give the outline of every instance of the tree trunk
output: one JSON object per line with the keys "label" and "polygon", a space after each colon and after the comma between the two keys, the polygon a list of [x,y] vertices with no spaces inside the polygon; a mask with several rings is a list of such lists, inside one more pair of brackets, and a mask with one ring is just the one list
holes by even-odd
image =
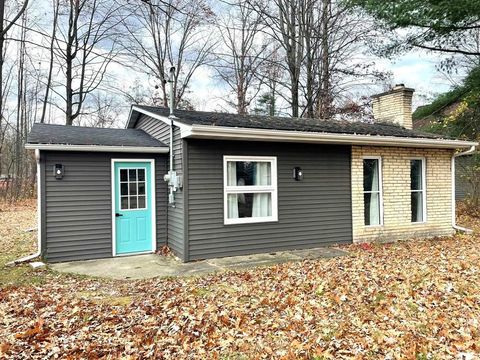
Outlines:
{"label": "tree trunk", "polygon": [[330,65],[328,35],[328,24],[330,4],[331,0],[322,0],[322,35],[321,52],[322,56],[321,61],[322,62],[321,69],[322,69],[320,82],[321,82],[319,114],[317,115],[321,118],[326,118],[330,117],[331,107],[331,103],[332,101],[330,91]]}
{"label": "tree trunk", "polygon": [[[2,129],[2,124],[4,115],[3,112],[3,98],[4,94],[3,87],[3,73],[4,55],[3,51],[4,47],[5,36],[4,31],[4,20],[5,0],[0,0],[0,132]],[[0,160],[0,175],[2,172],[2,164]],[[0,150],[1,148],[3,144],[0,144]]]}
{"label": "tree trunk", "polygon": [[56,31],[58,19],[59,9],[59,0],[53,0],[54,12],[54,18],[53,22],[51,39],[50,48],[50,58],[48,74],[45,93],[42,110],[42,114],[40,119],[40,123],[44,123],[45,119],[48,101],[52,78],[53,71],[54,55],[54,48],[56,36]]}

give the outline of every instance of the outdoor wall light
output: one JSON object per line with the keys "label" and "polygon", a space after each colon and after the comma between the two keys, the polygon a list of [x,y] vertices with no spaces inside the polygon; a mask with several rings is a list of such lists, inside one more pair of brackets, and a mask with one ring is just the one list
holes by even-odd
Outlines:
{"label": "outdoor wall light", "polygon": [[54,175],[57,180],[61,180],[63,177],[65,173],[65,169],[64,165],[60,164],[55,164],[54,167]]}
{"label": "outdoor wall light", "polygon": [[295,167],[293,170],[293,177],[295,181],[302,181],[303,179],[303,172],[301,168],[299,167]]}

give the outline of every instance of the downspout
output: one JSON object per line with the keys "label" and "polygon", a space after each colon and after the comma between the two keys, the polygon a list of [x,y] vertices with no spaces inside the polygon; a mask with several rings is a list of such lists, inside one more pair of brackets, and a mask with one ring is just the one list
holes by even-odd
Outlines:
{"label": "downspout", "polygon": [[37,172],[36,174],[37,178],[37,223],[38,221],[37,230],[37,251],[33,254],[11,261],[5,265],[13,265],[25,262],[27,262],[40,256],[42,252],[41,245],[41,240],[42,230],[41,226],[42,222],[41,215],[41,190],[42,188],[41,179],[40,154],[40,149],[35,149],[36,168]]}
{"label": "downspout", "polygon": [[456,224],[456,192],[455,169],[455,159],[458,157],[468,155],[474,152],[476,147],[474,144],[469,150],[452,155],[451,164],[451,174],[452,182],[451,180],[452,187],[451,191],[452,201],[452,226],[455,230],[469,234],[473,233],[473,230],[466,228],[460,226]]}

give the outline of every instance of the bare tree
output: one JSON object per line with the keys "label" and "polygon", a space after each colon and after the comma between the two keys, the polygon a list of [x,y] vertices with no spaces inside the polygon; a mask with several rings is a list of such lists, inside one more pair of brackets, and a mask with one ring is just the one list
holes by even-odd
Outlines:
{"label": "bare tree", "polygon": [[373,70],[371,65],[364,62],[356,62],[357,55],[362,52],[362,46],[375,35],[374,26],[338,0],[274,0],[266,4],[260,0],[247,0],[248,4],[260,15],[262,20],[270,30],[266,32],[282,50],[283,56],[278,64],[288,75],[288,79],[279,79],[278,83],[286,92],[280,90],[276,93],[290,104],[292,117],[330,117],[335,111],[335,102],[340,94],[345,91],[361,77],[367,79],[380,74]]}
{"label": "bare tree", "polygon": [[[88,96],[97,90],[104,80],[107,67],[112,62],[117,50],[116,43],[118,35],[117,28],[125,15],[121,13],[121,6],[115,2],[107,2],[99,0],[70,0],[66,3],[61,3],[56,15],[58,27],[53,31],[52,36],[55,43],[52,47],[56,66],[64,74],[60,81],[55,81],[50,77],[50,90],[65,102],[65,106],[61,106],[54,102],[55,106],[65,114],[65,125],[72,125],[75,119],[82,114],[83,107]],[[64,96],[58,88],[63,88],[65,92]]]}
{"label": "bare tree", "polygon": [[162,93],[162,101],[164,106],[168,106],[168,100],[166,83],[170,67],[175,67],[174,78],[174,105],[180,105],[186,93],[192,77],[199,67],[208,63],[215,44],[211,39],[207,25],[212,23],[214,14],[205,0],[152,0],[150,1],[143,1],[129,5],[134,15],[123,22],[126,32],[123,44],[124,51],[134,62],[136,70],[141,69],[157,80]]}
{"label": "bare tree", "polygon": [[234,106],[238,114],[246,114],[252,101],[256,96],[260,90],[260,86],[262,79],[258,77],[261,73],[260,70],[266,59],[267,46],[262,39],[263,26],[260,20],[259,14],[242,1],[236,1],[236,4],[231,5],[231,9],[224,19],[220,19],[217,23],[217,27],[221,35],[222,40],[220,51],[217,55],[214,67],[219,77],[229,88],[235,96],[235,100],[229,103]]}
{"label": "bare tree", "polygon": [[291,115],[297,118],[300,114],[300,85],[305,56],[310,50],[305,48],[305,34],[310,35],[306,30],[307,22],[311,21],[310,6],[313,0],[274,0],[266,3],[260,0],[247,0],[247,2],[259,15],[263,22],[269,30],[267,33],[278,45],[283,51],[283,59],[277,64],[283,67],[288,76],[288,80],[282,82],[282,86],[288,90],[288,96],[279,91],[279,94],[289,103],[291,110]]}
{"label": "bare tree", "polygon": [[[5,10],[6,12],[5,4],[5,0],[0,0],[0,109],[4,108],[3,107],[3,103],[4,99],[3,92],[4,83],[3,78],[3,69],[5,56],[4,51],[5,43],[5,39],[7,34],[15,23],[17,22],[26,10],[28,4],[28,0],[24,1],[20,9],[15,13],[13,17],[9,20],[5,18]],[[1,125],[2,117],[0,113],[0,129]]]}
{"label": "bare tree", "polygon": [[[28,0],[23,1],[19,9],[7,9],[5,5],[5,0],[0,0],[0,154],[4,153],[5,147],[5,141],[9,125],[7,122],[6,109],[5,107],[6,103],[6,98],[9,93],[9,89],[12,83],[12,75],[13,68],[10,69],[5,79],[4,76],[4,70],[6,51],[6,37],[13,27],[26,11],[28,4]],[[2,173],[4,162],[0,160],[0,176]],[[9,20],[8,16],[7,12],[9,10],[13,13]]]}
{"label": "bare tree", "polygon": [[55,53],[56,34],[58,25],[58,20],[60,9],[60,4],[59,0],[52,0],[53,12],[53,16],[52,31],[50,40],[49,57],[49,61],[48,74],[46,82],[44,99],[43,103],[41,116],[40,119],[40,123],[44,123],[46,114],[49,101],[50,90],[52,82],[52,77],[54,69]]}

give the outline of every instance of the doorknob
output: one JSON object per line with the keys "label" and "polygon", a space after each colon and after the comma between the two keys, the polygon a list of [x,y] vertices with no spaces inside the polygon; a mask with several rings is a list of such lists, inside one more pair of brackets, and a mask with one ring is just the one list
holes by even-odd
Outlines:
{"label": "doorknob", "polygon": [[116,213],[115,216],[118,217],[123,216],[123,214]]}

